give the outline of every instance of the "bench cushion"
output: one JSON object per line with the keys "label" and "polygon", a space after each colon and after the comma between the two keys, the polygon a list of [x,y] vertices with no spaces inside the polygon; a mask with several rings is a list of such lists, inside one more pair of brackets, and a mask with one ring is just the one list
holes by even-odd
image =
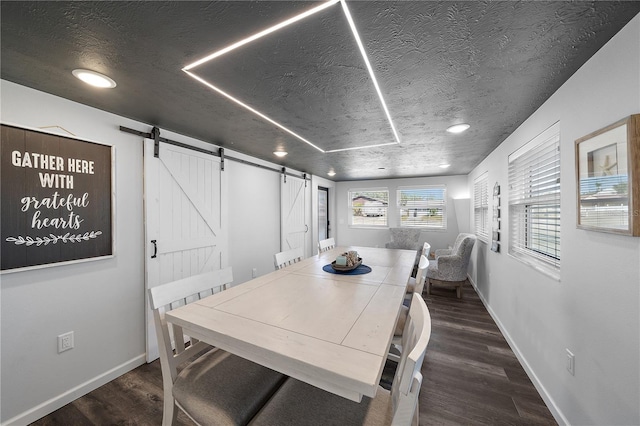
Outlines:
{"label": "bench cushion", "polygon": [[203,355],[180,372],[173,388],[173,394],[177,404],[181,406],[198,423],[202,425],[232,425],[245,424],[254,416],[285,380],[285,376],[277,372],[221,350],[214,350]]}

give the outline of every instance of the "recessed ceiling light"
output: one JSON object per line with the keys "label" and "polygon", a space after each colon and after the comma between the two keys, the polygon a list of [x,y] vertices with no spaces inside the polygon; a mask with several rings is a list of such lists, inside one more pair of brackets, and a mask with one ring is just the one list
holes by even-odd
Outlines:
{"label": "recessed ceiling light", "polygon": [[112,88],[116,87],[116,82],[112,79],[102,74],[98,73],[94,71],[83,69],[76,69],[71,72],[75,77],[92,86],[102,88]]}
{"label": "recessed ceiling light", "polygon": [[450,164],[443,164],[439,165],[439,167],[445,169],[450,167]]}
{"label": "recessed ceiling light", "polygon": [[276,151],[272,153],[278,157],[283,157],[287,155],[288,153],[285,151]]}
{"label": "recessed ceiling light", "polygon": [[336,174],[336,172],[334,171],[329,171],[327,174],[330,176],[335,176]]}
{"label": "recessed ceiling light", "polygon": [[447,130],[447,132],[454,133],[461,133],[465,131],[470,128],[470,125],[468,124],[459,124],[451,126],[445,130]]}

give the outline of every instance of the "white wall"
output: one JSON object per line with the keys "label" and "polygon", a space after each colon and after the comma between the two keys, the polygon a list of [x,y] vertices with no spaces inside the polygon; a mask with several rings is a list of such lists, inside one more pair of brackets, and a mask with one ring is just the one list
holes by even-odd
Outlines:
{"label": "white wall", "polygon": [[[507,156],[554,123],[560,121],[561,143],[561,246],[561,278],[558,282],[517,261],[506,253],[492,253],[484,242],[477,245],[471,270],[471,277],[489,308],[559,420],[576,425],[640,425],[640,238],[613,235],[576,229],[575,140],[631,114],[640,113],[640,15],[635,18],[588,62],[469,175],[468,186],[472,189],[474,178],[489,171],[489,189],[497,181],[502,186],[503,242],[508,238],[507,179]],[[566,347],[575,354],[575,377],[566,370]]]}
{"label": "white wall", "polygon": [[[35,421],[41,409],[46,412],[55,406],[36,407],[53,398],[59,398],[58,405],[76,399],[75,387],[87,385],[94,387],[144,362],[144,327],[143,206],[142,167],[143,155],[141,138],[119,131],[119,125],[135,127],[135,122],[10,83],[2,80],[0,88],[2,119],[4,123],[30,127],[59,126],[84,139],[115,145],[116,237],[115,258],[1,275],[1,387],[1,421],[5,421],[35,408]],[[75,349],[57,355],[57,335],[68,331],[75,332]]]}
{"label": "white wall", "polygon": [[[115,145],[116,245],[115,258],[1,275],[1,382],[0,423],[5,424],[28,424],[144,362],[145,338],[143,183],[143,146],[141,137],[120,132],[119,125],[150,132],[150,126],[5,81],[0,81],[2,122],[27,127],[59,126],[82,138]],[[229,184],[229,261],[234,270],[234,285],[251,279],[253,267],[259,276],[274,270],[273,254],[280,249],[280,198],[279,173],[227,160],[225,164]],[[57,355],[57,335],[68,331],[75,331],[75,349]],[[162,129],[162,137],[205,148],[216,149],[209,144]],[[227,149],[225,154],[278,169],[280,167]],[[310,223],[311,234],[317,232]]]}
{"label": "white wall", "polygon": [[[396,191],[398,187],[405,186],[432,185],[446,185],[447,193],[447,229],[443,231],[439,230],[422,231],[421,241],[426,241],[430,243],[433,250],[440,248],[446,248],[452,244],[460,231],[457,219],[454,199],[460,199],[469,198],[469,191],[466,176],[444,176],[442,177],[430,177],[380,180],[339,182],[336,187],[337,225],[337,230],[340,245],[353,245],[375,247],[384,247],[391,239],[389,231],[389,227],[399,227],[399,221],[398,212],[396,208]],[[349,226],[348,207],[348,190],[353,189],[364,189],[367,188],[385,188],[389,190],[388,228],[359,228]],[[463,224],[464,232],[468,224],[468,220]]]}
{"label": "white wall", "polygon": [[250,280],[252,276],[252,269],[255,268],[258,276],[274,271],[274,253],[280,252],[280,174],[267,170],[227,160],[225,170],[229,171],[229,226],[231,231],[229,235],[229,245],[234,276],[234,285]]}

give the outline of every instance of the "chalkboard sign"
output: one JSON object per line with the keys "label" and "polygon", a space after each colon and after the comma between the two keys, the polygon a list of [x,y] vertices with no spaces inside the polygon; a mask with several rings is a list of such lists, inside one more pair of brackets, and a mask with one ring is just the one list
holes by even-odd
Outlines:
{"label": "chalkboard sign", "polygon": [[1,125],[0,171],[1,175],[1,270],[5,272],[27,268],[113,255],[112,232],[112,147],[106,145],[5,125]]}

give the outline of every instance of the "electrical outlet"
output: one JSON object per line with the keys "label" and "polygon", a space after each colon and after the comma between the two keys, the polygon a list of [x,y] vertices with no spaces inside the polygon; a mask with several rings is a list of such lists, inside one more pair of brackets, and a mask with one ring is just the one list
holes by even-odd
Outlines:
{"label": "electrical outlet", "polygon": [[257,268],[253,268],[252,271],[252,277],[255,278],[257,277]]}
{"label": "electrical outlet", "polygon": [[58,353],[60,353],[71,349],[74,348],[74,333],[75,332],[71,331],[60,335],[58,335]]}
{"label": "electrical outlet", "polygon": [[575,375],[575,355],[568,349],[566,349],[566,367],[568,371],[569,371],[571,375]]}

